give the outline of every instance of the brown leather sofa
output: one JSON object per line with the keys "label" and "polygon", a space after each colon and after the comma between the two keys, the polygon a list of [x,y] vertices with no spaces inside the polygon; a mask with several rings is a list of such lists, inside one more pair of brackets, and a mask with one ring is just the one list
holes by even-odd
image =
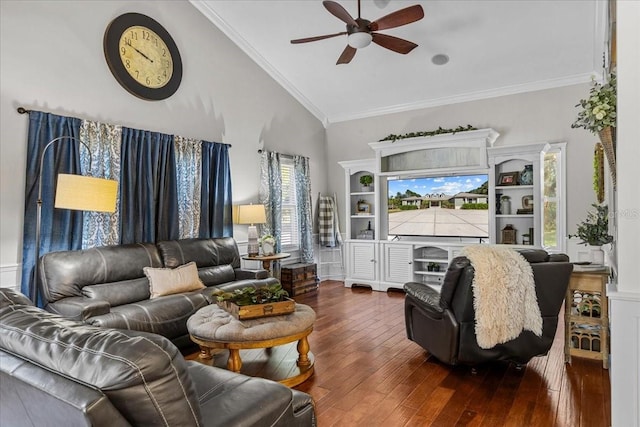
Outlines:
{"label": "brown leather sofa", "polygon": [[0,425],[13,427],[72,426],[266,426],[316,426],[312,397],[272,381],[250,377],[191,361],[185,361],[180,352],[169,340],[159,335],[136,331],[96,327],[35,308],[25,296],[6,288],[0,288]]}
{"label": "brown leather sofa", "polygon": [[[262,286],[278,282],[264,270],[249,270],[241,268],[239,251],[233,237],[205,239],[186,239],[160,242],[156,244],[144,243],[101,247],[77,251],[50,252],[42,256],[39,263],[39,288],[43,296],[46,310],[71,319],[81,320],[91,325],[157,333],[170,339],[178,346],[191,345],[186,325],[187,319],[200,308],[209,305],[213,288],[231,290],[246,286]],[[144,267],[164,268],[174,268],[192,261],[196,263],[199,277],[206,287],[200,290],[167,295],[151,299],[149,282],[143,271]]]}
{"label": "brown leather sofa", "polygon": [[573,267],[565,254],[548,254],[545,250],[528,249],[519,251],[531,265],[533,271],[537,298],[543,321],[542,336],[538,337],[534,333],[525,330],[517,338],[488,349],[481,348],[478,344],[475,333],[475,315],[472,285],[475,270],[467,257],[458,257],[453,259],[447,270],[440,293],[422,283],[412,282],[405,284],[405,316],[407,336],[442,362],[453,365],[460,364],[472,365],[495,360],[511,361],[519,365],[527,363],[532,357],[546,354],[552,346],[558,323],[558,315],[564,299],[569,280]]}

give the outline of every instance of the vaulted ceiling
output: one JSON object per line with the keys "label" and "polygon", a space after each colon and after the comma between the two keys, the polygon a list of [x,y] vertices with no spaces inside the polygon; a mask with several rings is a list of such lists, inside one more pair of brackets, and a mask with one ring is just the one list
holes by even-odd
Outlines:
{"label": "vaulted ceiling", "polygon": [[[345,31],[345,24],[327,11],[320,0],[252,0],[191,0],[192,4],[208,18],[298,100],[325,124],[383,114],[587,82],[594,76],[601,77],[605,43],[607,2],[599,0],[435,0],[426,1],[362,0],[361,17],[373,21],[394,11],[417,4],[424,8],[425,17],[420,21],[380,32],[415,42],[419,46],[406,55],[396,53],[375,44],[359,49],[350,64],[335,65],[347,42],[345,35],[303,44],[291,44],[290,40]],[[357,0],[337,0],[355,18],[358,13]],[[440,53],[449,57],[448,64],[436,65],[431,59]]]}

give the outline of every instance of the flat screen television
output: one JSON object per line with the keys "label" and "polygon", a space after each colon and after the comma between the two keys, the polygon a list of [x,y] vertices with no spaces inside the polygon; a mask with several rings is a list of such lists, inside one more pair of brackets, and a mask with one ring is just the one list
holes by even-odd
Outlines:
{"label": "flat screen television", "polygon": [[388,197],[387,228],[389,237],[409,236],[429,238],[489,238],[488,197],[488,174],[483,174],[387,178]]}

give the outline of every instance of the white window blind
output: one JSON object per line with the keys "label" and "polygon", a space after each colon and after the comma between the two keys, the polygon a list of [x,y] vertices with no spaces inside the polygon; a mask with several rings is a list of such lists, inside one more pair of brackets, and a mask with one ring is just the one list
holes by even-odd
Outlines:
{"label": "white window blind", "polygon": [[297,198],[294,176],[294,168],[292,159],[282,159],[281,162],[282,198],[282,213],[281,236],[281,246],[283,250],[290,250],[299,248],[299,240]]}

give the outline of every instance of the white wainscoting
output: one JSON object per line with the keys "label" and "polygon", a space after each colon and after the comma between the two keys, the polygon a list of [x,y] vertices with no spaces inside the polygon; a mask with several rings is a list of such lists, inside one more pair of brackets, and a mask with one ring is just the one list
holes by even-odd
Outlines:
{"label": "white wainscoting", "polygon": [[0,266],[0,287],[6,287],[14,289],[19,292],[20,288],[21,264],[14,264],[12,265],[8,265]]}
{"label": "white wainscoting", "polygon": [[611,397],[612,427],[640,427],[640,368],[639,364],[640,356],[640,293],[632,292],[618,292],[614,285],[610,287],[607,293],[610,306],[611,354],[610,359],[611,366],[610,373],[612,386]]}

